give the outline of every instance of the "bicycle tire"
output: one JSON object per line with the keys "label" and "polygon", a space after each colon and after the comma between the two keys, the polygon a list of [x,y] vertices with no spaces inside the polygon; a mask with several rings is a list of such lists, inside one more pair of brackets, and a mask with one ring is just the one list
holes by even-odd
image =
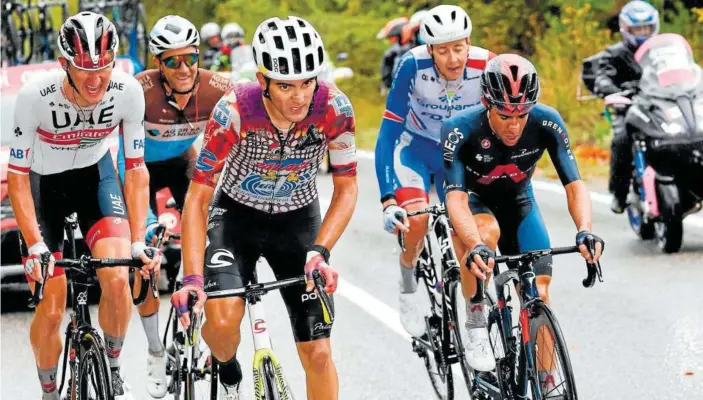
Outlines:
{"label": "bicycle tire", "polygon": [[97,391],[97,399],[114,400],[114,394],[112,388],[110,371],[108,367],[107,358],[107,354],[102,339],[94,329],[81,334],[79,349],[80,354],[79,359],[77,383],[78,389],[78,400],[92,400],[88,392],[88,384],[92,383]]}
{"label": "bicycle tire", "polygon": [[423,346],[422,351],[419,355],[423,360],[427,372],[434,391],[438,399],[443,400],[452,400],[454,396],[453,374],[451,366],[444,361],[446,372],[443,380],[441,374],[441,367],[439,359],[444,359],[443,342],[438,333],[441,332],[442,326],[441,319],[433,319],[429,326],[432,331],[426,334],[428,342],[433,343],[433,346],[436,350],[429,349]]}
{"label": "bicycle tire", "polygon": [[[566,342],[556,317],[548,305],[542,302],[538,302],[533,305],[530,310],[530,339],[533,351],[533,359],[538,363],[537,352],[537,336],[539,328],[544,325],[550,330],[556,347],[559,360],[562,364],[560,369],[563,371],[563,375],[566,390],[565,397],[558,397],[567,400],[576,400],[578,399],[573,372]],[[531,384],[535,385],[534,376]],[[537,397],[534,394],[533,388],[533,397]],[[548,398],[543,395],[543,399]],[[536,379],[537,383],[540,380]],[[535,366],[539,369],[539,366]]]}
{"label": "bicycle tire", "polygon": [[[176,346],[177,336],[177,324],[179,323],[173,305],[170,309],[168,322],[165,329],[163,343],[166,353],[167,358],[166,373],[169,378],[168,385],[168,392],[174,395],[174,398],[179,399],[181,398],[181,374],[182,368],[180,349]],[[171,332],[170,336],[171,340],[170,343],[166,342],[169,336],[169,332]]]}
{"label": "bicycle tire", "polygon": [[264,391],[263,395],[265,400],[281,400],[281,397],[278,391],[276,383],[275,368],[272,361],[269,357],[264,357],[261,367],[264,370],[262,375]]}
{"label": "bicycle tire", "polygon": [[[212,357],[205,355],[206,353],[200,351],[199,344],[197,343],[191,347],[193,365],[188,364],[188,358],[184,358],[183,368],[186,372],[184,385],[185,389],[185,400],[203,400],[208,397],[197,396],[198,393],[202,393],[202,390],[196,390],[196,383],[200,381],[206,380],[204,377],[207,373],[208,365],[204,367],[203,377],[199,376],[198,372],[196,368],[202,358],[205,357],[207,363],[207,359],[210,359],[209,367],[212,372]],[[210,383],[212,388],[212,373],[210,372],[211,379]]]}

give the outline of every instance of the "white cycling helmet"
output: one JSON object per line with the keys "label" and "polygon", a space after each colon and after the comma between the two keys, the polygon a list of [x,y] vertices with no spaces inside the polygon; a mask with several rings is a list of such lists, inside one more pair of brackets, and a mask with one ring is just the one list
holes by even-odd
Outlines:
{"label": "white cycling helmet", "polygon": [[319,34],[309,22],[294,16],[290,16],[283,20],[277,17],[270,18],[261,23],[257,28],[252,39],[256,64],[260,72],[269,78],[280,80],[293,80],[313,78],[320,73],[325,60],[323,43]]}
{"label": "white cycling helmet", "polygon": [[453,5],[442,5],[432,8],[428,13],[423,16],[420,31],[420,39],[427,44],[432,45],[446,43],[460,39],[469,38],[472,30],[472,23],[467,13],[460,7]]}
{"label": "white cycling helmet", "polygon": [[423,19],[426,15],[428,15],[429,11],[422,9],[424,10],[419,10],[413,14],[410,18],[409,23],[412,24],[421,24]]}
{"label": "white cycling helmet", "polygon": [[221,30],[219,24],[212,22],[208,22],[201,27],[200,34],[202,40],[206,41],[213,37],[220,35]]}
{"label": "white cycling helmet", "polygon": [[150,32],[149,49],[152,54],[157,56],[170,49],[178,49],[193,46],[197,48],[200,43],[200,38],[197,29],[191,22],[184,18],[176,15],[168,15],[158,20]]}
{"label": "white cycling helmet", "polygon": [[229,23],[224,25],[221,31],[221,36],[223,39],[232,38],[242,38],[246,35],[243,29],[238,23]]}
{"label": "white cycling helmet", "polygon": [[90,12],[81,12],[66,19],[61,27],[57,36],[57,44],[61,55],[69,61],[74,67],[85,70],[96,70],[104,68],[113,63],[119,48],[119,36],[113,23],[103,15]]}

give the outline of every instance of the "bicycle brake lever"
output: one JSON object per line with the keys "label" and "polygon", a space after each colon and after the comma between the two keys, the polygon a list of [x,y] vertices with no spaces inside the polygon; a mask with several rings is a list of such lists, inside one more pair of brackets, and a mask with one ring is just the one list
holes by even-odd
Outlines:
{"label": "bicycle brake lever", "polygon": [[322,275],[319,270],[312,270],[312,276],[316,287],[323,311],[323,316],[326,324],[333,324],[335,316],[334,305],[331,299],[324,289],[325,283],[324,277]]}
{"label": "bicycle brake lever", "polygon": [[154,298],[158,298],[159,294],[158,285],[156,284],[155,275],[152,269],[149,272],[149,276],[150,284],[152,289],[152,293]]}
{"label": "bicycle brake lever", "polygon": [[405,246],[404,235],[402,231],[399,231],[397,236],[397,240],[400,247],[402,253],[403,251],[403,254],[406,250]]}

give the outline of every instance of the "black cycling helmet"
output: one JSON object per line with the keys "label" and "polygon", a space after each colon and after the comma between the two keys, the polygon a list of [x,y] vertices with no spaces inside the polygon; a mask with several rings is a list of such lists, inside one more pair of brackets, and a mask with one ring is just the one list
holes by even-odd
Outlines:
{"label": "black cycling helmet", "polygon": [[508,115],[520,115],[528,113],[538,100],[540,92],[540,85],[536,70],[533,64],[525,58],[515,54],[502,54],[495,57],[488,62],[481,77],[482,101],[487,107],[496,107],[501,114]]}

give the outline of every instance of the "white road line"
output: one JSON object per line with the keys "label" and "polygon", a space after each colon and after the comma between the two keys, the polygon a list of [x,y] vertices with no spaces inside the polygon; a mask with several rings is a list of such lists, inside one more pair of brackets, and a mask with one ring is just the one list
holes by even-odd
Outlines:
{"label": "white road line", "polygon": [[[338,280],[338,285],[336,293],[347,299],[355,304],[409,342],[412,338],[401,325],[398,312],[374,296],[347,280],[340,277]],[[320,196],[320,203],[321,211],[323,215],[327,212],[331,199],[327,197]]]}
{"label": "white road line", "polygon": [[[543,191],[559,194],[565,196],[565,192],[563,187],[561,184],[543,180],[533,179],[532,182],[533,188]],[[590,196],[593,202],[604,205],[609,206],[611,202],[612,196],[608,194],[596,192],[590,192]],[[696,215],[691,215],[684,220],[684,224],[692,227],[703,228],[703,217]],[[357,156],[362,159],[372,160],[376,158],[374,152],[366,150],[357,150]]]}

